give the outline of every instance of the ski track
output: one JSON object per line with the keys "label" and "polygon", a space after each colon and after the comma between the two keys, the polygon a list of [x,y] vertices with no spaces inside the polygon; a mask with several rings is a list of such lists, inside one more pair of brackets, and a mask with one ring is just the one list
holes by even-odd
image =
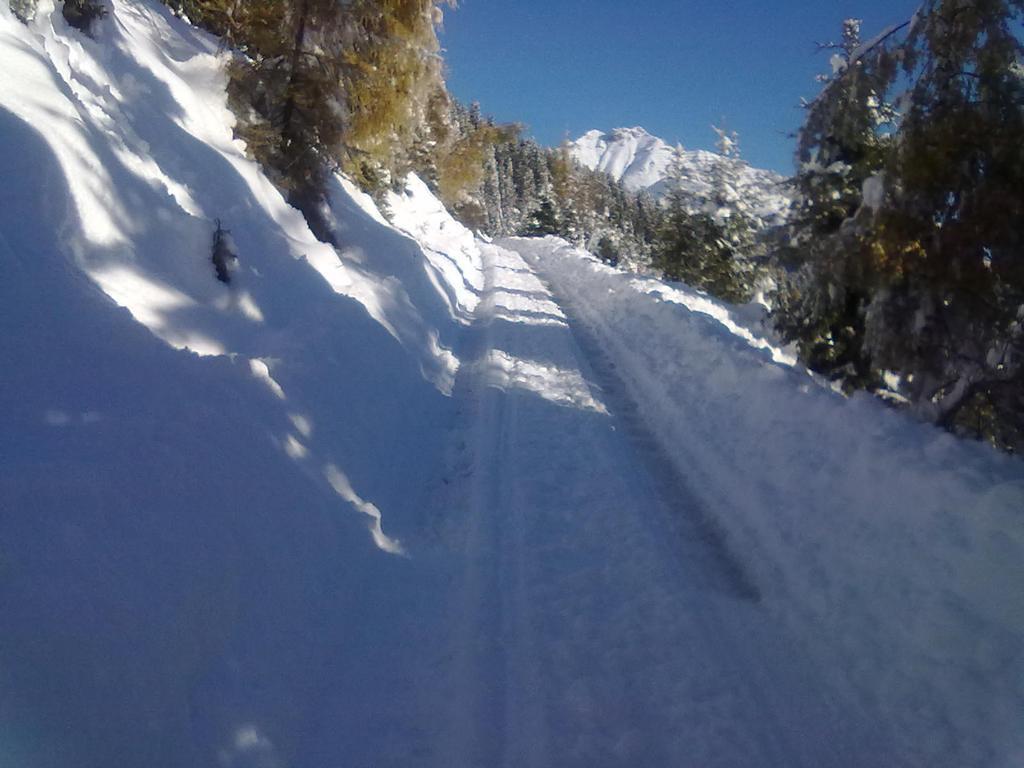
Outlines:
{"label": "ski track", "polygon": [[616,363],[599,353],[593,330],[581,324],[518,253],[484,245],[485,285],[453,395],[464,403],[460,423],[451,431],[451,486],[442,541],[461,555],[462,569],[453,576],[447,619],[452,685],[442,720],[447,724],[438,753],[439,764],[458,766],[730,766],[860,766],[884,759],[887,752],[876,730],[816,684],[815,667],[797,640],[785,637],[759,607],[757,589],[687,493],[684,482],[648,436],[614,373]]}

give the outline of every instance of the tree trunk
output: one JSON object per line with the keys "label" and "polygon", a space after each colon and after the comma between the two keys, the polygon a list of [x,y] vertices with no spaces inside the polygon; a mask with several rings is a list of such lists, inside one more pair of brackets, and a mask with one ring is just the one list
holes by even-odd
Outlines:
{"label": "tree trunk", "polygon": [[286,98],[282,118],[281,133],[283,149],[286,149],[291,137],[291,128],[296,106],[296,93],[298,86],[300,62],[303,50],[309,9],[310,0],[302,0],[299,15],[296,26],[295,36],[290,61],[289,79],[286,89]]}

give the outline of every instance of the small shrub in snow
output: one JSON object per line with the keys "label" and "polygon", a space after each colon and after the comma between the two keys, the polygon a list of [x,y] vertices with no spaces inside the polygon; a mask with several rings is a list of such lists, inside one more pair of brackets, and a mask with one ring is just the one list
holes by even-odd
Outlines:
{"label": "small shrub in snow", "polygon": [[9,0],[9,6],[11,10],[18,19],[26,23],[34,17],[36,6],[36,0]]}
{"label": "small shrub in snow", "polygon": [[65,0],[63,7],[63,16],[70,25],[88,34],[90,33],[94,23],[106,16],[107,10],[100,0]]}
{"label": "small shrub in snow", "polygon": [[597,255],[601,260],[610,265],[615,266],[619,263],[620,258],[619,247],[611,237],[607,234],[601,236],[597,242],[595,255]]}
{"label": "small shrub in snow", "polygon": [[212,252],[212,260],[215,268],[217,279],[226,284],[231,283],[231,276],[237,267],[238,259],[236,248],[229,231],[223,228],[219,219],[216,222],[216,228],[213,235]]}

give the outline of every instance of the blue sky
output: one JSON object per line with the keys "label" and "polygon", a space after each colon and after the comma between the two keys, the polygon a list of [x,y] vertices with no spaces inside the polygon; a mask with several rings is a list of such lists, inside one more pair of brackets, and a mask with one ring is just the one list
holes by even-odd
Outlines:
{"label": "blue sky", "polygon": [[591,129],[639,125],[672,143],[681,142],[688,148],[713,148],[712,123],[722,123],[739,132],[743,154],[753,164],[787,173],[792,171],[793,140],[787,137],[801,122],[800,98],[816,95],[814,76],[828,68],[827,55],[815,54],[815,42],[838,38],[842,19],[853,16],[864,20],[864,37],[911,16],[919,0],[721,0],[716,2],[681,0],[460,0],[459,10],[447,11],[442,40],[449,69],[449,88],[462,101],[479,100],[484,112],[501,121],[521,121],[542,144],[553,145]]}

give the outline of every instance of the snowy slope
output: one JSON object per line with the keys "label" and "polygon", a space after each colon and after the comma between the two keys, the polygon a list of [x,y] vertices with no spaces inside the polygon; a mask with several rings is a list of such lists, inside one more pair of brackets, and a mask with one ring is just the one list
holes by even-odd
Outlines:
{"label": "snowy slope", "polygon": [[[320,244],[232,138],[217,43],[148,0],[113,0],[94,41],[67,28],[51,0],[41,0],[38,19],[27,29],[0,7],[0,178],[0,239],[0,764],[31,768],[181,767],[468,766],[1014,766],[1021,757],[1024,526],[1021,464],[907,422],[866,401],[848,402],[819,390],[723,308],[689,292],[607,270],[556,241],[484,243],[458,224],[414,176],[388,203],[390,222],[342,177],[331,180],[330,201],[339,250]],[[231,232],[241,257],[231,287],[215,281],[209,246],[217,219]]]}
{"label": "snowy slope", "polygon": [[[626,188],[633,191],[646,190],[656,197],[664,194],[675,154],[674,148],[640,127],[614,129],[610,134],[594,129],[569,144],[571,155],[584,167],[605,172],[623,183]],[[783,186],[784,178],[770,171],[754,168],[741,161],[728,159],[704,150],[684,150],[682,157],[685,185],[695,198],[705,197],[711,192],[714,169],[723,162],[736,165],[738,179],[737,190],[757,216],[770,223],[778,222],[784,216],[789,204],[788,190]]]}
{"label": "snowy slope", "polygon": [[[380,756],[384,734],[406,733],[400,750],[415,753],[433,706],[401,692],[439,605],[426,586],[443,573],[413,568],[412,540],[425,526],[420,511],[441,483],[446,424],[453,418],[454,346],[464,319],[459,293],[437,290],[452,262],[437,263],[337,180],[333,195],[345,248],[340,256],[319,242],[232,139],[217,44],[150,2],[114,2],[94,42],[69,29],[46,0],[30,30],[0,6],[0,262],[0,361],[0,764],[24,766],[321,765],[316,749],[366,763]],[[241,262],[230,289],[214,280],[209,247],[216,217],[233,233]],[[313,738],[327,706],[352,729]],[[473,285],[473,253],[459,254],[459,285]],[[350,734],[366,733],[362,750]]]}

